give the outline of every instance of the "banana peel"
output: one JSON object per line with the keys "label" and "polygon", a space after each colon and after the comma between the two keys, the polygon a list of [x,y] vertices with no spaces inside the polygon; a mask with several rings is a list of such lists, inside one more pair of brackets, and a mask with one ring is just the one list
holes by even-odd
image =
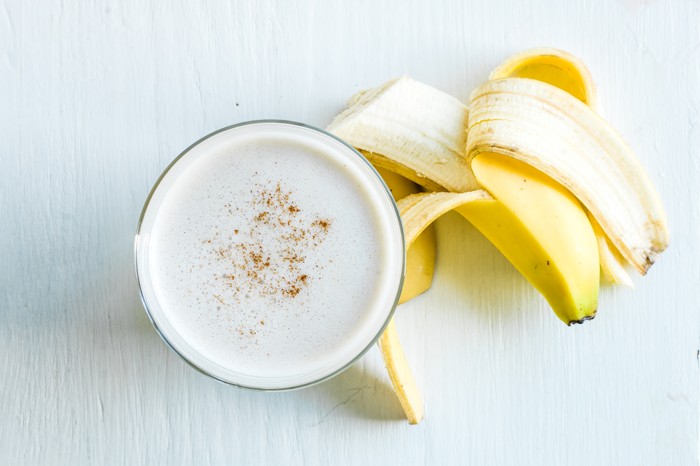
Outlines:
{"label": "banana peel", "polygon": [[463,103],[449,95],[408,77],[402,77],[386,83],[374,89],[359,92],[349,100],[348,107],[332,121],[326,129],[361,151],[378,166],[396,172],[429,189],[461,192],[477,189],[477,184],[465,158],[466,132],[469,111]]}
{"label": "banana peel", "polygon": [[[431,193],[413,194],[399,200],[397,204],[404,225],[405,243],[408,252],[416,239],[421,237],[437,218],[456,208],[477,200],[492,199],[485,191],[478,190],[465,193]],[[417,424],[424,417],[424,407],[423,400],[412,372],[406,358],[397,333],[393,317],[387,328],[378,341],[379,347],[395,392],[410,424]]]}
{"label": "banana peel", "polygon": [[[415,239],[406,251],[406,269],[403,287],[399,301],[399,305],[423,293],[431,287],[434,273],[436,250],[436,241],[434,228],[431,224],[419,235]],[[385,182],[397,202],[410,195],[421,192],[421,188],[415,183],[400,175],[382,168],[374,166]]]}
{"label": "banana peel", "polygon": [[[624,266],[631,263],[643,274],[666,246],[669,239],[662,206],[642,167],[619,137],[595,112],[598,106],[593,80],[584,64],[566,52],[554,49],[535,49],[511,56],[491,73],[490,80],[472,93],[469,110],[444,93],[405,77],[387,83],[377,88],[355,94],[348,103],[348,108],[335,119],[328,129],[354,146],[379,168],[390,183],[409,190],[396,195],[405,230],[408,261],[414,255],[415,262],[407,265],[407,274],[419,277],[402,298],[402,303],[430,288],[434,266],[434,238],[430,247],[417,245],[434,220],[446,212],[455,210],[470,220],[483,232],[498,225],[499,220],[508,223],[521,239],[532,233],[509,206],[482,190],[471,168],[485,158],[521,161],[554,180],[563,192],[571,194],[585,207],[577,221],[593,231],[587,235],[588,250],[598,250],[600,266],[596,271],[612,283],[632,284]],[[410,423],[418,423],[423,417],[423,402],[399,340],[393,319],[378,342],[395,391]],[[623,187],[620,191],[609,190],[606,194],[612,196],[611,204],[632,209],[632,215],[616,223],[613,209],[608,209],[594,196],[586,196],[592,187],[591,172]],[[520,247],[506,234],[484,233],[508,257]],[[450,192],[415,193],[416,188],[404,183],[406,178],[429,190]],[[578,164],[585,164],[587,178],[572,173]],[[431,251],[433,255],[412,254],[412,247]],[[576,158],[576,152],[588,152],[589,160]],[[580,317],[589,317],[596,303],[588,303],[589,312]],[[596,160],[604,162],[600,168],[592,166]],[[431,273],[420,273],[420,263]],[[467,131],[466,146],[459,147]],[[626,230],[620,223],[635,224]],[[575,141],[579,147],[570,147],[569,141]],[[613,172],[606,179],[605,169]],[[394,179],[387,171],[401,176]],[[589,295],[597,297],[597,289]],[[533,143],[539,137],[539,146]]]}
{"label": "banana peel", "polygon": [[570,94],[595,110],[598,105],[596,89],[591,75],[584,63],[570,53],[554,48],[534,48],[516,54],[508,58],[491,72],[488,80],[493,80],[511,77],[529,78],[550,84]]}

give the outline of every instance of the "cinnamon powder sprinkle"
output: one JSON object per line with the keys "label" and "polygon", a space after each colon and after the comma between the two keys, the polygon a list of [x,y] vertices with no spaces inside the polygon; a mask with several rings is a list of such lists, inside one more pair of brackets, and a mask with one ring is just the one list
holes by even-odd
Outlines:
{"label": "cinnamon powder sprinkle", "polygon": [[[209,257],[226,268],[226,272],[213,278],[218,281],[221,277],[226,285],[226,296],[212,295],[219,303],[232,306],[240,303],[242,298],[258,296],[277,299],[299,299],[307,286],[318,277],[310,275],[311,270],[305,270],[306,256],[323,243],[332,225],[332,219],[303,215],[301,208],[294,201],[294,191],[283,188],[281,182],[268,181],[267,183],[257,183],[251,192],[252,198],[248,203],[237,207],[232,202],[225,205],[229,213],[237,219],[236,229],[229,229],[236,237],[223,238],[217,231],[212,238],[203,241],[210,249],[211,253]],[[239,334],[255,335],[253,330],[237,328]],[[320,273],[319,267],[315,266],[313,272]],[[241,221],[241,213],[249,219]],[[264,326],[266,321],[260,320],[260,325]]]}
{"label": "cinnamon powder sprinkle", "polygon": [[313,222],[313,225],[318,227],[322,229],[327,232],[330,226],[330,221],[326,219],[321,219]]}

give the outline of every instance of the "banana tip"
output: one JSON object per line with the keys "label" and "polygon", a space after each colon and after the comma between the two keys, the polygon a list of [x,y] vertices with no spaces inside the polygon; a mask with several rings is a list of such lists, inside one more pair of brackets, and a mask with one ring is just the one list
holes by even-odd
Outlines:
{"label": "banana tip", "polygon": [[578,320],[575,320],[569,321],[567,325],[570,326],[577,324],[582,324],[586,321],[592,320],[596,317],[596,313],[595,311],[590,315],[585,316]]}

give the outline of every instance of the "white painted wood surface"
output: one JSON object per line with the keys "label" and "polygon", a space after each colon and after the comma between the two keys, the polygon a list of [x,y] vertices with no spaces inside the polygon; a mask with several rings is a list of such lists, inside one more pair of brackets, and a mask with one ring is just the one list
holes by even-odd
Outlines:
{"label": "white painted wood surface", "polygon": [[[697,465],[700,321],[699,256],[700,4],[695,0],[498,1],[389,2],[383,1],[335,2],[38,1],[6,0],[0,3],[0,342],[0,464],[298,464]],[[605,114],[633,146],[658,187],[668,210],[673,245],[634,290],[604,289],[597,319],[577,328],[565,328],[548,309],[544,301],[470,225],[453,214],[438,222],[439,259],[434,289],[398,310],[399,328],[427,404],[426,420],[409,428],[390,389],[376,349],[336,379],[307,390],[278,394],[255,393],[227,387],[195,372],[165,347],[149,324],[138,298],[132,263],[132,241],[138,214],[149,188],[165,165],[193,140],[217,128],[243,120],[267,117],[294,119],[324,127],[353,92],[405,73],[464,99],[498,62],[517,50],[537,45],[559,46],[582,57],[596,77]]]}

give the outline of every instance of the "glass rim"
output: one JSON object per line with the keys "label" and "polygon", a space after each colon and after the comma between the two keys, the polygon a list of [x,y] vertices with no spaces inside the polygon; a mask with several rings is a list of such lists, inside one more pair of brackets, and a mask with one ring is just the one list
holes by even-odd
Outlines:
{"label": "glass rim", "polygon": [[[214,131],[200,138],[185,149],[167,165],[152,186],[142,208],[137,225],[134,243],[134,264],[140,300],[152,325],[160,337],[170,349],[195,370],[224,384],[247,390],[270,392],[280,392],[296,390],[319,384],[332,378],[345,371],[367,353],[372,346],[378,341],[391,320],[398,305],[405,279],[406,256],[405,249],[405,232],[399,210],[390,189],[375,167],[356,149],[345,141],[329,132],[314,126],[290,120],[278,119],[259,119],[245,121],[227,126]],[[238,383],[222,378],[201,367],[185,355],[172,343],[156,321],[144,295],[141,275],[139,271],[139,244],[143,222],[154,195],[164,179],[180,160],[196,147],[205,141],[223,132],[240,127],[259,125],[261,124],[279,124],[304,128],[335,140],[355,154],[364,163],[379,182],[390,203],[396,216],[402,253],[400,266],[401,270],[398,282],[397,292],[386,318],[377,333],[360,352],[338,368],[323,376],[307,382],[290,386],[269,388],[252,386]]]}

